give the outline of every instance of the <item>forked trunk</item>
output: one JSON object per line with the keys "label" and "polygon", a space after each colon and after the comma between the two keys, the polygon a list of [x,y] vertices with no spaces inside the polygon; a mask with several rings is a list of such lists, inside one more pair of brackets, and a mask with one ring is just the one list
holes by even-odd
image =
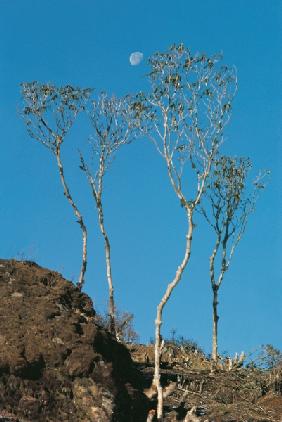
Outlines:
{"label": "forked trunk", "polygon": [[64,175],[63,165],[62,164],[60,154],[60,146],[58,145],[56,150],[56,154],[57,164],[59,169],[60,179],[64,190],[64,194],[72,207],[75,215],[80,226],[82,231],[82,261],[81,268],[77,285],[81,290],[84,283],[85,275],[87,264],[87,230],[85,225],[81,214],[73,200],[66,182]]}
{"label": "forked trunk", "polygon": [[111,260],[111,251],[110,242],[105,228],[104,221],[103,207],[102,202],[103,182],[103,178],[105,170],[105,158],[103,154],[100,158],[99,170],[98,175],[98,187],[90,172],[87,165],[86,165],[82,154],[80,154],[81,165],[81,169],[86,173],[87,178],[92,190],[93,198],[94,198],[98,214],[98,221],[100,230],[102,235],[104,239],[105,255],[106,267],[106,273],[108,285],[109,295],[108,311],[109,319],[109,329],[112,334],[117,338],[115,311],[116,313],[114,295],[114,290],[112,277]]}

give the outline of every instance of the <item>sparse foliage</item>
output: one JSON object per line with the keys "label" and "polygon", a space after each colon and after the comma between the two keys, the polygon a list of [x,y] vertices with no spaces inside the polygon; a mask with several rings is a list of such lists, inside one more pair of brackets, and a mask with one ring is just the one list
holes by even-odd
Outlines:
{"label": "sparse foliage", "polygon": [[208,182],[206,188],[206,196],[207,200],[201,210],[206,220],[212,228],[215,234],[215,244],[210,259],[210,280],[213,293],[213,330],[212,353],[212,359],[217,362],[218,354],[218,322],[219,318],[217,309],[218,305],[218,291],[223,281],[225,274],[228,270],[235,250],[245,231],[246,226],[250,213],[254,211],[255,204],[259,190],[264,187],[263,179],[266,173],[260,174],[256,179],[252,188],[248,188],[248,174],[251,168],[251,164],[250,159],[225,156],[219,156],[215,161],[213,168],[209,175]]}
{"label": "sparse foliage", "polygon": [[91,93],[90,89],[75,88],[71,86],[57,87],[51,84],[41,84],[37,82],[22,83],[22,93],[24,104],[22,114],[26,124],[29,135],[46,147],[55,155],[61,181],[65,195],[73,210],[82,231],[82,263],[78,283],[79,288],[82,288],[84,281],[87,262],[87,230],[80,212],[71,194],[65,177],[64,170],[61,158],[61,147],[78,114],[85,108],[85,104]]}
{"label": "sparse foliage", "polygon": [[248,366],[251,367],[262,369],[271,370],[275,368],[276,367],[282,367],[282,351],[276,348],[272,345],[271,344],[261,345],[260,349],[256,350],[249,359]]}
{"label": "sparse foliage", "polygon": [[157,308],[155,335],[155,372],[153,382],[156,386],[158,391],[158,405],[157,416],[158,420],[162,420],[163,409],[159,367],[162,347],[161,336],[161,330],[163,310],[173,291],[179,282],[190,258],[193,232],[194,227],[193,218],[194,212],[201,200],[213,160],[223,139],[223,129],[229,120],[232,100],[236,90],[236,73],[234,69],[219,65],[220,56],[207,57],[203,54],[193,55],[184,45],[172,46],[167,52],[154,54],[149,60],[151,71],[149,75],[151,89],[148,94],[140,93],[137,97],[132,107],[135,112],[135,120],[140,129],[154,144],[165,162],[170,183],[185,213],[187,221],[186,245],[183,258],[172,281],[168,285],[162,298]]}
{"label": "sparse foliage", "polygon": [[[175,335],[174,329],[170,340],[162,340],[161,331],[165,306],[181,279],[191,257],[194,228],[194,211],[200,211],[214,231],[215,240],[210,260],[210,279],[213,295],[213,330],[212,361],[216,363],[218,368],[230,370],[242,367],[246,357],[243,353],[239,356],[223,358],[218,355],[218,293],[235,251],[245,231],[249,215],[253,212],[259,191],[265,187],[264,179],[267,172],[260,173],[249,189],[248,176],[252,162],[248,159],[220,155],[219,149],[224,139],[224,129],[231,116],[232,102],[237,89],[236,69],[221,64],[222,55],[193,54],[183,44],[172,45],[167,51],[154,53],[149,60],[151,70],[148,76],[150,87],[148,92],[141,92],[134,97],[119,98],[102,93],[86,107],[91,93],[91,89],[82,89],[69,86],[61,87],[35,82],[22,84],[22,93],[24,101],[23,115],[29,135],[49,149],[55,156],[64,193],[73,210],[82,231],[82,263],[78,283],[79,289],[84,285],[87,262],[87,231],[82,215],[73,199],[66,181],[61,155],[61,147],[78,114],[86,110],[91,122],[92,132],[89,141],[90,157],[80,151],[80,168],[85,175],[89,184],[97,212],[99,227],[104,241],[107,283],[109,291],[108,313],[104,316],[98,315],[95,320],[110,331],[119,341],[130,343],[137,340],[138,336],[133,327],[133,314],[116,312],[115,295],[115,286],[113,282],[110,239],[105,226],[104,207],[104,178],[117,152],[122,145],[129,144],[138,133],[150,139],[164,161],[169,182],[184,213],[187,225],[183,257],[173,277],[166,286],[156,311],[154,344],[151,348],[152,357],[154,352],[154,376],[150,391],[157,395],[157,421],[163,421],[163,399],[166,394],[161,384],[160,369],[161,360],[167,355],[168,361],[178,364],[178,356],[187,367],[192,365],[191,354],[198,358],[199,362],[210,365],[210,361],[195,342]],[[263,369],[272,369],[278,366],[281,382],[281,352],[269,345],[265,345],[261,359]],[[194,420],[195,407],[187,413],[185,420]],[[156,411],[150,410],[148,420],[154,417]]]}
{"label": "sparse foliage", "polygon": [[92,102],[89,112],[89,116],[92,124],[93,130],[90,140],[90,144],[92,152],[92,162],[91,168],[86,161],[82,153],[80,153],[80,168],[85,174],[91,189],[93,198],[97,209],[99,225],[101,233],[104,239],[107,278],[109,293],[109,306],[110,330],[113,334],[117,334],[115,326],[115,310],[114,287],[112,274],[111,253],[111,247],[109,237],[105,227],[103,201],[104,177],[118,149],[122,146],[131,142],[133,135],[133,131],[131,127],[129,100],[128,98],[122,98],[110,97],[103,93],[96,100]]}

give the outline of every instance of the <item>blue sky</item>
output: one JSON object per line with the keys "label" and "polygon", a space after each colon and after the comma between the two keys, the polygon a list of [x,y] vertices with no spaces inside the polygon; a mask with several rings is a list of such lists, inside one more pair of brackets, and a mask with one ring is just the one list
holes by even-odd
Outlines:
{"label": "blue sky", "polygon": [[[281,138],[281,35],[282,2],[278,0],[267,2],[263,0],[238,0],[234,2],[226,0],[174,0],[137,1],[51,0],[47,2],[37,0],[0,0],[0,121],[2,144],[0,163],[1,182],[0,189],[1,258],[19,258],[23,255],[74,280],[79,275],[81,235],[68,204],[63,196],[54,159],[48,150],[29,138],[19,114],[21,103],[19,83],[29,81],[51,82],[59,85],[70,84],[102,90],[119,95],[146,89],[147,58],[156,51],[164,50],[173,43],[184,42],[191,50],[210,54],[223,51],[225,63],[237,67],[239,88],[234,104],[232,119],[226,131],[225,153],[248,156],[253,160],[256,169],[265,168],[272,170],[268,187],[259,200],[255,214],[251,216],[245,235],[239,246],[220,293],[219,351],[250,351],[267,342],[282,349],[281,327],[282,313],[281,265],[282,209],[281,180],[282,157]],[[182,257],[184,245],[185,217],[169,185],[163,164],[150,142],[140,141],[121,150],[105,178],[105,218],[112,244],[113,272],[119,309],[134,312],[136,329],[144,343],[153,336],[156,305]],[[206,227],[199,224],[195,232],[191,261],[165,312],[163,331],[168,337],[173,328],[180,335],[196,340],[206,351],[210,351],[211,333],[211,292],[208,276],[208,259],[212,240]],[[90,236],[89,262],[85,290],[92,298],[97,309],[103,312],[107,299],[107,293],[102,240],[98,230],[94,205],[87,184],[78,168],[77,149],[87,142],[87,129],[84,120],[79,118],[64,146],[63,158],[70,187],[86,219]],[[129,66],[129,55],[134,51],[144,52],[144,61],[138,66]]]}

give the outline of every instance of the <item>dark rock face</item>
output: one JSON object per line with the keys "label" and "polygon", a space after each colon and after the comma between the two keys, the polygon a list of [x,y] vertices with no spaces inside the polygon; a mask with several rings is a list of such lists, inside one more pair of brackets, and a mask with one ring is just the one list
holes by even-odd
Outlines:
{"label": "dark rock face", "polygon": [[148,406],[147,401],[141,390],[142,380],[133,365],[129,353],[125,347],[117,342],[95,322],[95,314],[90,298],[79,290],[71,283],[63,279],[60,274],[42,268],[31,262],[19,262],[12,260],[0,260],[0,420],[20,421],[67,421],[71,422],[104,421],[132,422],[145,421]]}

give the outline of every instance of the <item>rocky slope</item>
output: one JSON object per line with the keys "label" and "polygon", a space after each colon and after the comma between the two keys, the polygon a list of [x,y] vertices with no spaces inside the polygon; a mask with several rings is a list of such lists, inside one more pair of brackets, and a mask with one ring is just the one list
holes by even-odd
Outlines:
{"label": "rocky slope", "polygon": [[[10,260],[0,260],[0,422],[145,422],[149,411],[153,416],[157,398],[152,394],[151,400],[142,392],[150,390],[153,373],[154,349],[152,345],[121,345],[104,329],[99,325],[90,298],[57,273],[40,267],[34,263]],[[211,371],[211,363],[201,351],[166,343],[163,353],[161,373],[163,386],[170,386],[170,395],[165,398],[165,422],[173,421],[198,422],[282,422],[282,367],[268,373],[254,368],[236,368],[228,371],[225,367]]]}
{"label": "rocky slope", "polygon": [[142,392],[142,379],[133,365],[129,353],[125,347],[117,342],[102,328],[95,321],[95,314],[90,298],[81,292],[71,283],[63,279],[60,274],[42,268],[31,262],[19,262],[11,260],[0,260],[0,420],[38,421],[58,422],[62,421],[77,422],[98,421],[102,422],[117,421],[145,421],[148,407],[147,399]]}
{"label": "rocky slope", "polygon": [[[162,356],[161,372],[162,386],[171,386],[171,394],[164,399],[165,422],[183,421],[188,422],[282,422],[282,365],[267,371],[253,367],[247,368],[241,367],[234,358],[232,362],[228,359],[222,361],[217,368],[211,368],[211,361],[199,350],[186,346],[166,342],[164,348]],[[132,344],[129,347],[133,360],[143,374],[147,387],[151,385],[153,375],[154,353],[154,345],[136,345]]]}

